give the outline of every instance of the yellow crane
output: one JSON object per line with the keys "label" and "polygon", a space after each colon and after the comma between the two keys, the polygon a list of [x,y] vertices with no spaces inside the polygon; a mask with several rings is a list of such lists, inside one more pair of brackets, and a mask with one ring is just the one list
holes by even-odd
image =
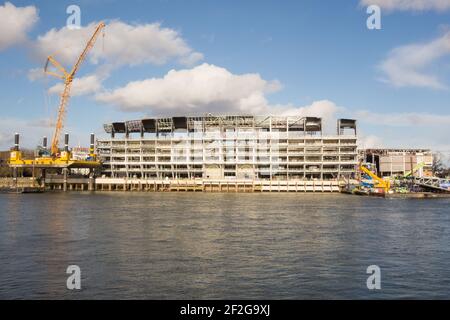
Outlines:
{"label": "yellow crane", "polygon": [[[64,87],[59,104],[57,120],[51,144],[50,155],[40,157],[30,160],[22,158],[22,153],[19,148],[18,142],[19,138],[16,133],[16,144],[10,155],[9,166],[15,168],[23,168],[27,167],[34,168],[56,168],[69,167],[88,168],[97,167],[101,164],[96,159],[93,148],[93,141],[91,141],[90,156],[91,160],[77,160],[71,159],[71,155],[69,151],[64,149],[59,156],[59,140],[64,123],[64,118],[69,100],[71,87],[75,76],[80,66],[89,52],[93,47],[100,33],[105,27],[105,23],[101,22],[97,25],[93,34],[70,72],[66,71],[64,67],[51,56],[48,56],[44,69],[45,73],[59,78],[64,81]],[[49,64],[53,65],[57,71],[55,72],[49,70]]]}
{"label": "yellow crane", "polygon": [[[61,98],[58,110],[58,115],[51,145],[51,153],[54,157],[59,151],[59,140],[64,123],[64,118],[70,95],[71,87],[75,76],[80,66],[85,59],[88,53],[93,47],[100,33],[105,26],[105,22],[100,22],[96,28],[95,31],[89,40],[86,46],[70,72],[67,72],[65,68],[51,56],[48,56],[46,64],[44,69],[45,73],[59,78],[64,80],[64,89],[61,95]],[[61,73],[52,72],[47,69],[50,63]]]}
{"label": "yellow crane", "polygon": [[390,182],[389,180],[385,180],[381,178],[376,175],[370,170],[363,165],[361,164],[359,168],[360,168],[361,171],[365,173],[369,176],[375,181],[377,181],[377,184],[374,185],[375,188],[379,188],[383,189],[386,194],[390,189]]}

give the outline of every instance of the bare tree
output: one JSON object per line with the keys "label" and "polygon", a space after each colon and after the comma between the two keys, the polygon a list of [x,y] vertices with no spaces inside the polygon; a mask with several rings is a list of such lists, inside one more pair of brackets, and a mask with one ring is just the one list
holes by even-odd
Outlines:
{"label": "bare tree", "polygon": [[445,176],[446,167],[444,165],[442,152],[436,152],[433,156],[432,170],[434,176],[441,177]]}

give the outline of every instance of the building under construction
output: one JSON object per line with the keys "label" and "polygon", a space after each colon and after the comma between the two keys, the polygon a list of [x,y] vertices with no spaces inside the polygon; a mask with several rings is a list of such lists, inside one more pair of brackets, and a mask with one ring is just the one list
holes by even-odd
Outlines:
{"label": "building under construction", "polygon": [[428,177],[433,175],[433,154],[431,150],[427,149],[368,149],[360,151],[360,156],[363,161],[367,163],[372,163],[381,177],[403,176],[411,172],[420,177]]}
{"label": "building under construction", "polygon": [[336,135],[323,135],[321,118],[310,117],[244,116],[235,115],[219,116],[208,115],[197,117],[177,117],[155,118],[107,124],[103,125],[110,138],[97,140],[97,153],[103,164],[103,176],[110,178],[145,179],[190,179],[201,178],[210,180],[219,179],[231,180],[235,179],[256,180],[336,180],[341,178],[354,176],[358,162],[356,121],[349,119],[338,119]]}

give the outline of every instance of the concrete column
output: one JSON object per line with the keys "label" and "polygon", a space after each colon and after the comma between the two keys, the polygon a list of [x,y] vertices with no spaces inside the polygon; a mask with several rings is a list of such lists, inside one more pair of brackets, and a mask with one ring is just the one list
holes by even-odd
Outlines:
{"label": "concrete column", "polygon": [[68,174],[68,170],[69,169],[65,168],[63,170],[63,191],[67,191],[67,186]]}
{"label": "concrete column", "polygon": [[88,191],[95,191],[95,180],[94,173],[92,169],[90,169],[89,178],[88,187]]}
{"label": "concrete column", "polygon": [[45,187],[46,171],[46,170],[47,169],[41,169],[41,178],[43,185],[44,189]]}
{"label": "concrete column", "polygon": [[17,187],[18,177],[18,168],[14,167],[13,170],[13,186],[16,187]]}

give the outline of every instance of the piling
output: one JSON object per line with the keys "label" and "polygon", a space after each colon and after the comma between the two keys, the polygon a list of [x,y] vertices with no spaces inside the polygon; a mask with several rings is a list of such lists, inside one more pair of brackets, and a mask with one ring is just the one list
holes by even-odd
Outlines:
{"label": "piling", "polygon": [[68,152],[69,150],[69,135],[67,132],[65,135],[65,142],[64,151]]}
{"label": "piling", "polygon": [[63,170],[63,191],[67,191],[67,186],[68,174],[68,170],[69,169],[65,168]]}

